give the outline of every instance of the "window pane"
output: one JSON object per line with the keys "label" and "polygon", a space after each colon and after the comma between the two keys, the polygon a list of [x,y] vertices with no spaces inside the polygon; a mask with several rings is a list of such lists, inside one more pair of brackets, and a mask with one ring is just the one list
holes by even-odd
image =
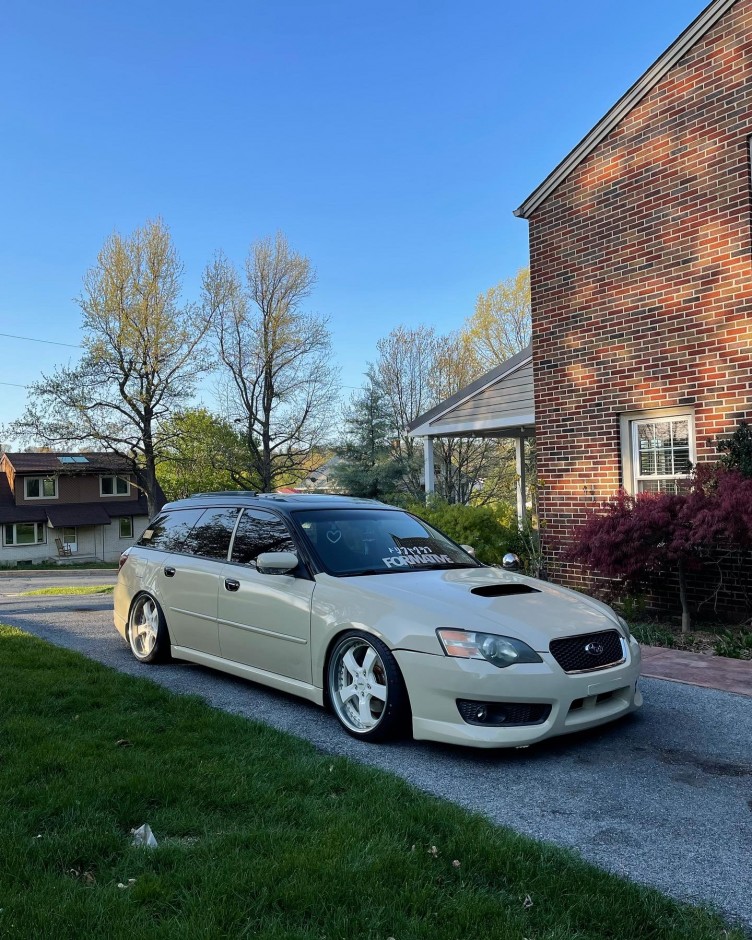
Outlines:
{"label": "window pane", "polygon": [[5,541],[6,545],[10,545],[14,544],[14,527],[11,523],[10,525],[6,524],[5,529]]}
{"label": "window pane", "polygon": [[[683,476],[688,474],[691,468],[690,453],[690,421],[684,418],[637,422],[638,452],[636,456],[638,478]],[[641,485],[637,486],[640,491],[652,490],[657,488]]]}
{"label": "window pane", "polygon": [[46,479],[42,481],[42,489],[44,497],[52,497],[56,496],[56,479]]}
{"label": "window pane", "polygon": [[34,544],[36,541],[36,525],[33,523],[18,523],[16,526],[16,544]]}
{"label": "window pane", "polygon": [[46,541],[45,523],[36,523],[37,538],[37,542],[42,543]]}
{"label": "window pane", "polygon": [[254,563],[259,554],[263,552],[296,551],[296,547],[284,523],[274,515],[260,510],[245,510],[238,525],[233,546],[232,561],[244,564]]}
{"label": "window pane", "polygon": [[27,498],[38,498],[40,495],[40,480],[35,478],[26,480],[26,494]]}
{"label": "window pane", "polygon": [[120,538],[132,538],[133,534],[132,518],[128,517],[121,517],[119,522],[120,532]]}
{"label": "window pane", "polygon": [[109,477],[101,477],[101,493],[104,495],[113,495],[113,478]]}
{"label": "window pane", "polygon": [[71,544],[76,543],[76,529],[73,527],[63,527],[63,539],[64,543]]}
{"label": "window pane", "polygon": [[127,481],[118,477],[116,480],[116,491],[118,495],[127,495],[129,491],[129,486]]}
{"label": "window pane", "polygon": [[145,531],[138,543],[140,545],[167,551],[180,551],[190,531],[203,513],[203,509],[188,509],[160,514]]}
{"label": "window pane", "polygon": [[216,510],[210,509],[205,511],[186,539],[182,551],[206,557],[226,560],[233,531],[239,510],[235,508],[221,508]]}

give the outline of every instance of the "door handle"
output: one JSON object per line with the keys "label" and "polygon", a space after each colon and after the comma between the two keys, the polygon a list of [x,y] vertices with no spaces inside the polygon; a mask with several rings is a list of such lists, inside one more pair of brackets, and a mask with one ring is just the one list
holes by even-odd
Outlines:
{"label": "door handle", "polygon": [[225,579],[225,587],[227,591],[234,592],[238,591],[240,586],[240,581],[233,579]]}
{"label": "door handle", "polygon": [[163,570],[166,577],[172,577],[176,574],[176,569],[171,566],[165,566]]}

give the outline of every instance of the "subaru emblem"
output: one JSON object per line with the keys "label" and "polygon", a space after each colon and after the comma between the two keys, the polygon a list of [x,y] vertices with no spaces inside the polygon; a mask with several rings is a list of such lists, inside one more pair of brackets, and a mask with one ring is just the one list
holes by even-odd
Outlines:
{"label": "subaru emblem", "polygon": [[603,645],[599,643],[595,642],[590,642],[584,647],[584,651],[589,655],[594,656],[598,656],[602,654],[604,650]]}

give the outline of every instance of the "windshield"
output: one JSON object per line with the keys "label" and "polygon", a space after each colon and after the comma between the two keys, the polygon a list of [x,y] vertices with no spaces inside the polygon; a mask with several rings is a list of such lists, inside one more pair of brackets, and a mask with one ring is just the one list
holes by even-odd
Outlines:
{"label": "windshield", "polygon": [[473,557],[428,524],[400,510],[332,508],[328,509],[296,511],[294,515],[312,549],[328,573],[339,576],[347,576],[455,568],[480,567]]}

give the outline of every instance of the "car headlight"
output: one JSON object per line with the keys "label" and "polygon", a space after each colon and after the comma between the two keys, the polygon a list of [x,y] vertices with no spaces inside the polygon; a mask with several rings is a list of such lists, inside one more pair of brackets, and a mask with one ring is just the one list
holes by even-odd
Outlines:
{"label": "car headlight", "polygon": [[459,630],[447,628],[440,628],[436,632],[446,655],[458,658],[483,659],[502,669],[516,663],[539,663],[543,661],[539,655],[525,643],[514,638],[485,633]]}
{"label": "car headlight", "polygon": [[631,632],[628,624],[624,618],[618,615],[617,614],[617,619],[620,625],[623,629],[625,633],[627,640],[631,639]]}

